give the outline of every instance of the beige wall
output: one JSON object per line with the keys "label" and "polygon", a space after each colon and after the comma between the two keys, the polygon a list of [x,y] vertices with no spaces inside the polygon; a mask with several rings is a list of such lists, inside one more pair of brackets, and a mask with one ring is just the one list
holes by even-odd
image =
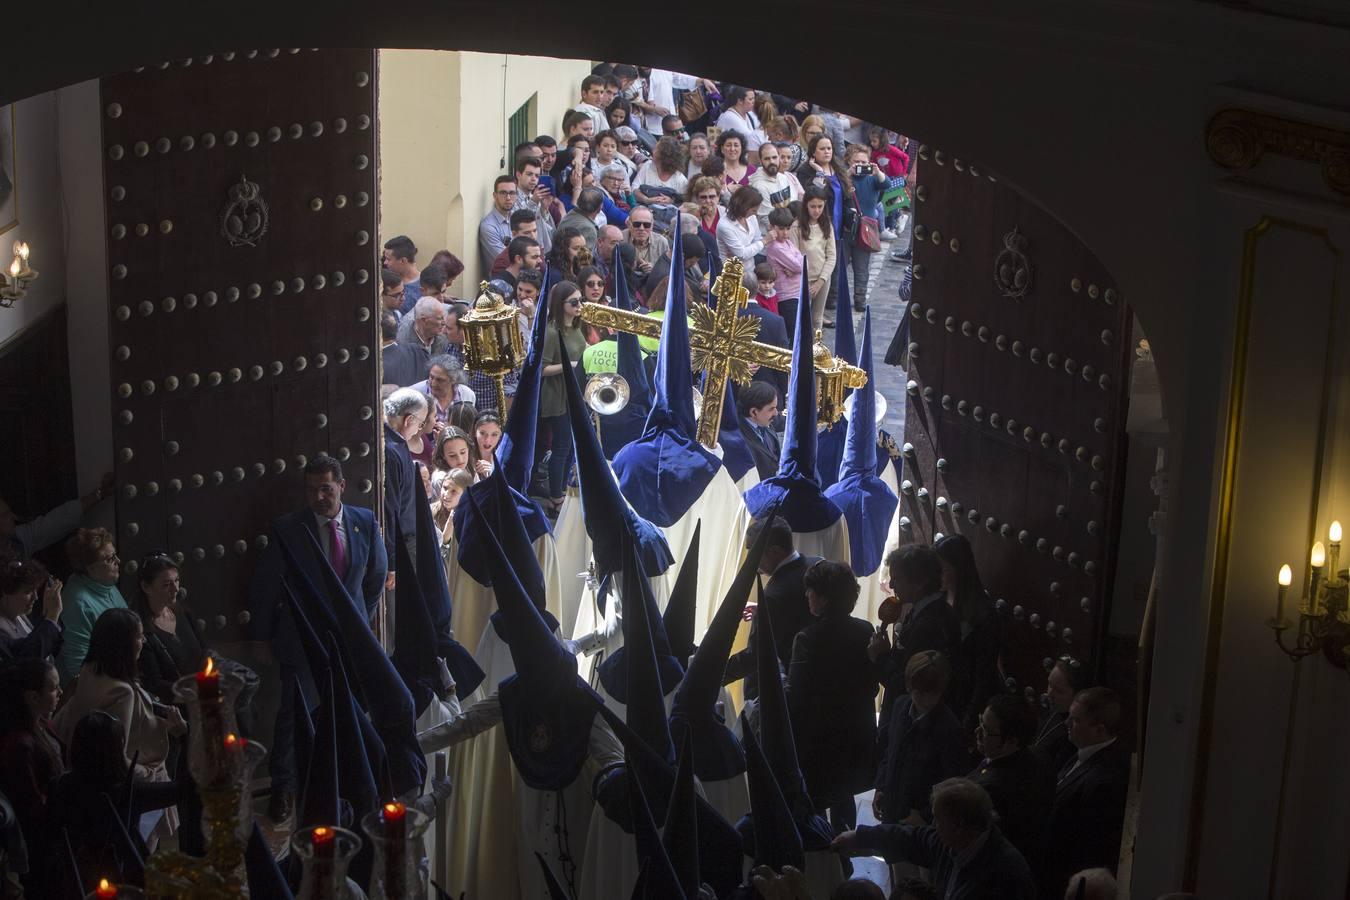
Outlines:
{"label": "beige wall", "polygon": [[467,269],[452,289],[459,296],[471,296],[481,276],[477,248],[477,224],[491,203],[492,182],[512,150],[507,144],[507,121],[516,110],[537,94],[529,134],[557,134],[563,113],[578,100],[580,81],[591,70],[588,61],[453,51],[387,50],[380,51],[379,99],[381,239],[407,233],[419,248],[419,263],[441,248],[449,249],[462,259]]}

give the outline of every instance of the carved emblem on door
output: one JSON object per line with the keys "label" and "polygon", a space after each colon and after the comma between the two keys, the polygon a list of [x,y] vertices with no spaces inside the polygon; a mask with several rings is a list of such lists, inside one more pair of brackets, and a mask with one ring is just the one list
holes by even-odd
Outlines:
{"label": "carved emblem on door", "polygon": [[229,189],[227,201],[221,213],[220,230],[223,237],[233,246],[254,246],[266,234],[269,223],[269,213],[267,204],[261,197],[261,191],[258,185],[241,175],[240,181]]}
{"label": "carved emblem on door", "polygon": [[1004,249],[996,256],[995,264],[994,281],[1003,296],[1011,298],[1020,298],[1030,291],[1033,281],[1034,269],[1025,252],[1027,240],[1016,227],[1012,232],[1005,234],[1003,239]]}

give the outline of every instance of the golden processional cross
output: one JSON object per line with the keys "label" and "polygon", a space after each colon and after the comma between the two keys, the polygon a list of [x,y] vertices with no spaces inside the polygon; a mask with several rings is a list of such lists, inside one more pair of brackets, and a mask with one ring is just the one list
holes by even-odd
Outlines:
{"label": "golden processional cross", "polygon": [[[697,438],[705,447],[713,448],[717,443],[727,378],[743,385],[751,380],[753,366],[764,366],[781,372],[791,372],[792,351],[757,342],[759,319],[738,314],[748,301],[748,292],[743,286],[744,262],[734,257],[726,262],[713,290],[718,302],[715,310],[700,302],[691,303],[690,313],[693,323],[689,330],[693,369],[706,372]],[[818,423],[831,425],[843,415],[843,390],[865,386],[868,377],[863,370],[837,359],[821,344],[818,332],[813,352],[817,377]],[[581,318],[591,324],[659,340],[664,323],[655,317],[594,303],[583,303]]]}

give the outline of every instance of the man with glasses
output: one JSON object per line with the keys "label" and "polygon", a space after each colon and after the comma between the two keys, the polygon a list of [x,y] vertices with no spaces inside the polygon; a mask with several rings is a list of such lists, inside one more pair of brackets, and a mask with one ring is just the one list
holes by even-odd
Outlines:
{"label": "man with glasses", "polygon": [[688,131],[679,115],[666,115],[661,120],[662,132],[663,136],[668,136],[673,137],[682,142],[687,142],[689,138]]}
{"label": "man with glasses", "polygon": [[493,260],[505,247],[511,238],[510,216],[515,206],[519,192],[515,175],[501,175],[496,178],[493,185],[492,206],[480,221],[479,230],[480,258],[480,272],[485,273],[489,272]]}
{"label": "man with glasses", "polygon": [[1017,695],[996,695],[980,715],[975,734],[977,748],[985,757],[968,776],[970,780],[982,786],[990,796],[1005,836],[1029,860],[1037,859],[1042,849],[1055,793],[1055,776],[1047,765],[1029,749],[1034,736],[1036,721],[1035,714],[1023,698]]}
{"label": "man with glasses", "polygon": [[670,243],[667,238],[654,232],[654,216],[650,209],[639,205],[630,214],[623,240],[633,246],[636,253],[635,272],[644,275],[649,274],[658,260],[669,253]]}
{"label": "man with glasses", "polygon": [[[541,184],[542,162],[538,156],[517,159],[514,169],[517,188],[514,211],[529,211],[535,214],[535,233],[527,235],[538,241],[545,255],[550,249],[554,222],[560,220],[565,213],[561,201],[553,195],[549,188]],[[511,216],[512,236],[518,236],[515,230],[515,214]]]}

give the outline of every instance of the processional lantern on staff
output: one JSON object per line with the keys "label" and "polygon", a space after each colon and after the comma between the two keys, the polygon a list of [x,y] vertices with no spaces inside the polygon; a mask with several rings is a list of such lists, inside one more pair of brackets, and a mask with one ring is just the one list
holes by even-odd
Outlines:
{"label": "processional lantern on staff", "polygon": [[[706,372],[698,429],[698,441],[710,449],[716,445],[727,378],[741,385],[750,382],[754,366],[764,366],[781,372],[791,372],[792,351],[757,342],[759,319],[737,315],[748,301],[748,292],[743,285],[744,263],[733,257],[726,262],[713,287],[716,309],[697,301],[690,305],[690,337],[693,367]],[[865,371],[837,358],[821,343],[821,334],[817,331],[813,351],[819,425],[833,425],[844,413],[844,391],[863,387],[868,382]],[[659,340],[662,332],[662,320],[642,314],[589,302],[582,305],[581,319],[591,324]]]}

